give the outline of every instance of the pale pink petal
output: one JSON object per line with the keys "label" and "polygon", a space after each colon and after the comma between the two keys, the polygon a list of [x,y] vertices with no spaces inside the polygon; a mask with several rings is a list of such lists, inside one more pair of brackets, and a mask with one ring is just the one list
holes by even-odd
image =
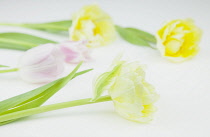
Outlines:
{"label": "pale pink petal", "polygon": [[85,62],[90,60],[91,59],[90,54],[90,49],[86,47],[87,41],[70,41],[62,43],[61,43],[57,46],[60,46],[61,50],[65,56],[65,61],[68,63],[79,63],[81,61],[85,61]]}
{"label": "pale pink petal", "polygon": [[19,64],[19,69],[20,77],[24,80],[33,83],[43,83],[50,82],[58,78],[62,73],[64,69],[64,58],[63,54],[59,48],[54,44],[44,44],[29,50],[25,52],[23,56],[21,58]]}

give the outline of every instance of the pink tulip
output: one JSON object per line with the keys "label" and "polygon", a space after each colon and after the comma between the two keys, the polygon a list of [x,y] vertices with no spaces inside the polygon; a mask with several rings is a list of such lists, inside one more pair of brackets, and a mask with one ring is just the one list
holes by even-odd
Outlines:
{"label": "pink tulip", "polygon": [[57,45],[53,44],[45,44],[31,49],[25,52],[23,56],[21,58],[19,64],[19,69],[20,77],[24,80],[33,83],[43,83],[50,82],[59,78],[62,73],[64,70],[64,64],[65,64],[64,60],[64,56],[60,49]]}

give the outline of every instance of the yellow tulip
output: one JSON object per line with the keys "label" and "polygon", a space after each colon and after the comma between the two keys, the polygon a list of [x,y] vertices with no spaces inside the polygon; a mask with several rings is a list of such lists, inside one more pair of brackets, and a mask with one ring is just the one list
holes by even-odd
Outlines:
{"label": "yellow tulip", "polygon": [[154,90],[153,86],[146,82],[145,79],[145,73],[142,66],[137,62],[133,62],[129,63],[124,61],[121,61],[114,65],[114,66],[112,70],[108,72],[106,72],[99,76],[95,83],[95,96],[93,100],[95,100],[100,97],[100,96],[103,92],[107,90],[113,101],[115,106],[115,108],[119,115],[129,120],[142,123],[146,123],[152,120],[153,118],[153,114],[156,110],[154,103],[158,100],[159,96]]}
{"label": "yellow tulip", "polygon": [[184,19],[186,20],[176,19],[178,20],[173,20],[168,22],[159,30],[158,31],[156,36],[157,40],[157,47],[160,51],[163,57],[165,57],[171,61],[176,62],[181,62],[190,59],[196,55],[198,53],[199,49],[198,45],[200,41],[202,35],[202,31],[195,25],[192,19]]}
{"label": "yellow tulip", "polygon": [[73,15],[72,22],[72,26],[70,29],[70,39],[74,41],[84,40],[88,40],[88,42],[87,46],[90,47],[97,47],[106,45],[110,43],[115,40],[116,36],[116,33],[114,25],[112,20],[108,14],[103,11],[96,5],[88,5],[90,6],[85,6],[79,11]]}

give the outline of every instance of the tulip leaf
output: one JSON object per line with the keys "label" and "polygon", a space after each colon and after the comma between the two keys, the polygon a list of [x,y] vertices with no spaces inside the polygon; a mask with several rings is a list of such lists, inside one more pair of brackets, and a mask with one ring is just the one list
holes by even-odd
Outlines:
{"label": "tulip leaf", "polygon": [[87,70],[76,73],[76,72],[79,68],[81,66],[81,62],[69,75],[65,77],[52,82],[48,84],[33,90],[17,96],[10,98],[0,102],[0,115],[2,115],[14,112],[31,108],[37,107],[41,105],[45,102],[52,96],[68,83],[69,81],[75,77],[90,71],[91,70]]}
{"label": "tulip leaf", "polygon": [[68,31],[68,30],[70,27],[72,23],[72,21],[70,20],[65,20],[63,21],[59,21],[46,23],[34,24],[23,24],[20,26],[24,27],[34,29],[45,31],[53,32],[57,32]]}
{"label": "tulip leaf", "polygon": [[[56,83],[52,86],[48,88],[42,92],[38,94],[37,95],[32,97],[27,100],[22,102],[15,106],[11,109],[11,108],[1,113],[0,114],[1,115],[2,115],[15,112],[23,110],[32,108],[41,106],[44,103],[52,96],[64,86],[60,86],[62,83],[65,84],[70,80],[70,75],[73,76],[73,77],[71,79],[72,79],[80,74],[83,74],[91,70],[86,70],[75,74],[74,77],[73,74],[73,73],[69,75],[69,79],[63,78],[63,80],[56,81]],[[69,80],[67,81],[65,82],[64,80]]]}
{"label": "tulip leaf", "polygon": [[[29,96],[28,100],[26,100],[27,98],[25,95],[26,101],[25,101],[17,105],[12,108],[8,109],[9,110],[2,112],[4,113],[0,113],[0,116],[16,112],[25,110],[30,109],[37,107],[39,107],[45,102],[52,96],[60,89],[68,83],[68,81],[76,77],[83,74],[88,72],[92,70],[93,69],[87,69],[89,70],[80,71],[82,72],[75,73],[75,75],[70,79],[70,76],[72,73],[68,75],[68,76],[58,80],[54,81],[52,86],[48,88],[45,92],[45,90],[36,96],[31,96],[31,99]],[[17,119],[13,119],[6,121],[0,122],[0,126],[10,123],[17,120],[18,118]],[[22,98],[19,96],[24,95],[22,94],[18,96],[20,100]],[[60,86],[55,89],[53,88],[57,86]],[[64,85],[61,84],[63,83]],[[8,103],[10,103],[9,101]],[[13,100],[12,101],[13,103]]]}
{"label": "tulip leaf", "polygon": [[13,120],[3,121],[5,122],[0,122],[0,126],[10,123],[16,120],[17,119],[11,119]]}
{"label": "tulip leaf", "polygon": [[0,68],[0,73],[6,73],[11,72],[15,72],[19,70],[18,68],[13,68],[9,69],[5,69],[1,70]]}
{"label": "tulip leaf", "polygon": [[41,44],[52,43],[57,43],[54,41],[50,40],[27,34],[11,32],[12,33],[0,33],[0,48],[12,49],[23,50],[27,50],[31,48],[35,47]]}
{"label": "tulip leaf", "polygon": [[64,20],[62,21],[51,22],[43,23],[27,23],[21,24],[5,23],[0,23],[0,25],[13,26],[23,27],[33,29],[44,31],[52,32],[56,33],[54,32],[58,33],[57,32],[69,31],[68,30],[70,27],[72,23],[72,21],[70,20]]}
{"label": "tulip leaf", "polygon": [[149,42],[154,41],[154,39],[153,41],[150,34],[149,36],[149,33],[142,31],[132,28],[125,28],[118,26],[116,26],[116,29],[122,38],[128,42],[135,45],[144,46],[148,46],[153,48],[149,43]]}
{"label": "tulip leaf", "polygon": [[143,39],[152,43],[156,43],[156,39],[155,36],[147,32],[134,28],[125,28],[130,31],[131,31]]}
{"label": "tulip leaf", "polygon": [[[39,96],[35,97],[34,96],[34,100],[30,100],[29,98],[29,100],[24,102],[20,104],[18,105],[20,106],[15,106],[14,108],[10,109],[9,110],[4,112],[0,114],[1,116],[12,113],[21,111],[34,108],[39,107],[45,102],[53,95],[58,91],[56,90],[61,88],[63,87],[60,87],[62,84],[64,82],[64,84],[65,84],[64,80],[65,81],[63,78],[64,81],[60,81],[61,82],[56,83],[55,85],[59,86],[58,88],[54,90],[51,89],[56,86],[53,86],[48,89],[46,90],[48,90],[48,94],[46,94],[42,96],[38,97]],[[7,124],[16,120],[19,119],[18,117],[17,119],[13,119],[6,121],[0,122],[0,126],[3,125]],[[80,73],[81,74],[85,73],[91,70],[87,70]],[[52,94],[50,90],[50,88],[52,91]],[[66,82],[68,82],[67,80]]]}
{"label": "tulip leaf", "polygon": [[0,65],[0,67],[8,67],[10,66]]}
{"label": "tulip leaf", "polygon": [[96,101],[111,84],[113,84],[112,81],[116,74],[121,68],[121,64],[119,64],[113,68],[110,72],[106,72],[99,76],[97,79],[95,83],[94,90],[94,98],[93,96],[92,101]]}

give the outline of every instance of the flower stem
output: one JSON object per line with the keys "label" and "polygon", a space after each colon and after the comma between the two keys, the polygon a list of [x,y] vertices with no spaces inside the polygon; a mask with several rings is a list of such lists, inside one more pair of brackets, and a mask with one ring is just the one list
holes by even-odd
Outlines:
{"label": "flower stem", "polygon": [[0,70],[0,73],[5,73],[18,71],[20,69],[16,68],[10,68],[12,69]]}
{"label": "flower stem", "polygon": [[0,124],[7,121],[16,119],[32,115],[46,112],[60,109],[71,107],[83,105],[97,103],[103,102],[110,101],[112,100],[110,96],[103,96],[101,97],[94,102],[91,102],[91,98],[83,99],[72,101],[60,103],[49,105],[33,108],[20,111],[15,112],[8,114],[7,114],[0,116]]}
{"label": "flower stem", "polygon": [[9,23],[0,23],[0,26],[22,26],[22,24]]}

